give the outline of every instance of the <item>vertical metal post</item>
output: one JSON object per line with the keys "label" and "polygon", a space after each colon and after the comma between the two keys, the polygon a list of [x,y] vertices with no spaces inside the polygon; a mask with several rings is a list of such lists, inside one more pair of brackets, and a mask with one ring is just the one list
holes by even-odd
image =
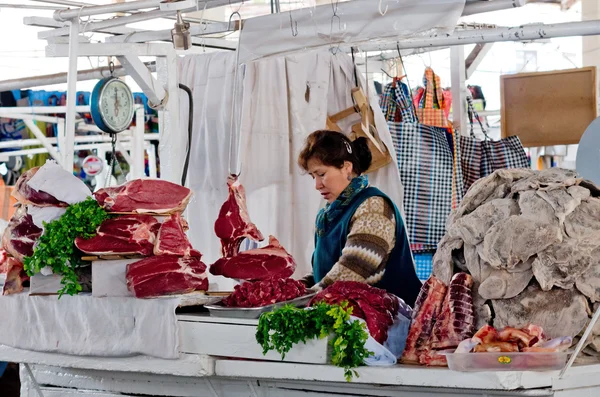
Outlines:
{"label": "vertical metal post", "polygon": [[67,80],[67,99],[65,143],[63,155],[64,160],[63,167],[69,172],[73,172],[74,148],[75,127],[76,105],[77,93],[76,89],[78,65],[79,24],[79,18],[75,18],[70,21],[69,52],[69,64]]}
{"label": "vertical metal post", "polygon": [[156,150],[154,145],[150,144],[148,151],[149,173],[149,177],[152,178],[157,178],[157,172],[156,153],[155,149]]}
{"label": "vertical metal post", "polygon": [[466,76],[465,65],[464,46],[453,46],[451,49],[451,80],[452,102],[452,116],[454,129],[458,130],[463,135],[467,135],[466,120]]}
{"label": "vertical metal post", "polygon": [[57,143],[58,151],[61,157],[64,165],[66,161],[66,123],[64,119],[60,119],[57,123]]}
{"label": "vertical metal post", "polygon": [[158,79],[160,83],[167,86],[168,99],[165,108],[159,111],[159,129],[160,137],[158,154],[161,161],[161,171],[160,178],[175,183],[180,183],[185,158],[186,140],[187,136],[180,127],[179,118],[180,118],[178,76],[178,66],[176,52],[172,51],[165,57],[157,57],[157,69]]}
{"label": "vertical metal post", "polygon": [[132,176],[134,180],[145,176],[144,169],[144,141],[145,123],[144,107],[140,106],[136,111],[136,126],[133,132],[133,136],[131,150],[132,158],[133,162],[132,167]]}

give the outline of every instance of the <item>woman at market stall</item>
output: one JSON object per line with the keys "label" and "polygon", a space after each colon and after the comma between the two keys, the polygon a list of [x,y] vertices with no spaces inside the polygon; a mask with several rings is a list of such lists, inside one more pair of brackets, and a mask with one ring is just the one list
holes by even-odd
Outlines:
{"label": "woman at market stall", "polygon": [[364,282],[386,290],[400,297],[409,305],[413,306],[422,284],[417,277],[402,217],[393,201],[377,188],[369,186],[368,177],[362,174],[370,167],[372,157],[365,137],[351,141],[344,134],[333,131],[320,130],[309,135],[298,159],[298,165],[314,179],[316,188],[328,204],[318,213],[316,221],[315,248],[312,259],[313,272],[302,280],[307,286],[317,290],[324,288],[338,280]]}

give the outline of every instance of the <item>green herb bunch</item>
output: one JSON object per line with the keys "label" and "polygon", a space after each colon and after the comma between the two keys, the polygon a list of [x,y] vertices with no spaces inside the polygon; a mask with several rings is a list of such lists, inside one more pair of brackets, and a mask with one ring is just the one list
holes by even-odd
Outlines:
{"label": "green herb bunch", "polygon": [[368,334],[365,324],[359,321],[349,321],[353,308],[348,306],[348,302],[344,302],[340,305],[331,305],[319,302],[309,310],[300,309],[289,305],[261,315],[256,334],[256,340],[262,346],[264,355],[271,350],[275,350],[285,358],[285,354],[296,344],[315,338],[322,339],[334,334],[330,344],[332,348],[331,360],[334,365],[344,368],[344,374],[347,381],[351,380],[354,375],[358,377],[358,373],[353,369],[361,365],[366,357],[374,354],[365,349],[364,345],[368,338]]}
{"label": "green herb bunch", "polygon": [[29,276],[39,273],[43,267],[49,266],[54,274],[62,275],[61,283],[64,287],[58,291],[59,297],[64,294],[73,295],[78,293],[82,290],[75,269],[83,263],[79,254],[74,245],[76,237],[89,238],[94,236],[98,227],[105,220],[109,217],[105,210],[92,198],[69,206],[64,214],[60,218],[49,223],[44,223],[44,233],[39,240],[32,256],[24,259],[24,268]]}

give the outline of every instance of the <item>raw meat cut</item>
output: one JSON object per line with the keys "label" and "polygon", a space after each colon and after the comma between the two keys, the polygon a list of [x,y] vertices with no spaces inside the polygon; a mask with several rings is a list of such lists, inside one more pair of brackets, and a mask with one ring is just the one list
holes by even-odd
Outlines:
{"label": "raw meat cut", "polygon": [[7,266],[8,262],[8,257],[6,252],[4,249],[0,249],[0,274],[3,274],[7,272],[8,268]]}
{"label": "raw meat cut", "polygon": [[413,311],[412,322],[409,333],[407,338],[406,345],[402,358],[402,362],[413,363],[419,363],[420,349],[428,343],[432,332],[435,320],[439,314],[445,297],[447,288],[445,284],[432,275],[423,285],[416,301]]}
{"label": "raw meat cut", "polygon": [[12,256],[22,262],[25,257],[32,256],[34,251],[34,245],[42,234],[43,230],[35,225],[32,218],[27,212],[25,206],[20,206],[13,216],[3,235],[2,242],[3,248]]}
{"label": "raw meat cut", "polygon": [[27,182],[37,173],[40,167],[36,167],[29,170],[20,176],[15,185],[12,195],[14,197],[22,204],[32,204],[41,207],[53,206],[60,207],[68,207],[67,203],[60,201],[53,196],[43,191],[38,191],[30,187]]}
{"label": "raw meat cut", "polygon": [[194,250],[184,231],[184,224],[180,214],[176,213],[171,216],[161,224],[154,247],[154,255],[166,255],[189,256],[200,256],[198,251]]}
{"label": "raw meat cut", "polygon": [[475,323],[472,299],[472,292],[473,280],[470,275],[463,273],[457,273],[452,279],[441,310],[440,314],[436,319],[432,335],[431,348],[437,350],[452,348],[457,346],[463,340],[469,338],[473,335]]}
{"label": "raw meat cut", "polygon": [[100,189],[94,195],[99,204],[107,211],[120,213],[157,214],[170,214],[184,211],[191,197],[192,193],[190,189],[164,180],[154,179],[136,179],[117,187]]}
{"label": "raw meat cut", "polygon": [[352,309],[352,315],[365,320],[370,334],[375,340],[382,344],[387,340],[388,333],[388,329],[394,322],[394,320],[399,311],[406,316],[411,316],[402,300],[382,289],[376,288],[364,283],[352,281],[338,281],[320,292],[311,300],[310,305],[317,303],[322,301],[329,304],[338,304],[347,301]]}
{"label": "raw meat cut", "polygon": [[77,238],[74,243],[78,249],[87,254],[94,255],[137,255],[148,256],[152,255],[157,234],[160,224],[153,216],[147,215],[126,215],[106,220],[98,227],[96,236],[89,239]]}
{"label": "raw meat cut", "polygon": [[208,289],[208,280],[206,272],[206,265],[200,261],[200,257],[181,257],[170,255],[164,255],[149,257],[128,265],[126,275],[128,289],[138,298],[187,293],[200,290],[205,291]]}
{"label": "raw meat cut", "polygon": [[292,256],[280,245],[278,240],[274,237],[270,235],[269,240],[269,245],[262,248],[255,249],[242,252],[233,257],[226,257],[218,259],[210,268],[211,274],[237,279],[253,281],[267,279],[273,277],[279,277],[286,278],[291,276],[296,268],[296,264]]}
{"label": "raw meat cut", "polygon": [[230,295],[221,301],[226,307],[257,307],[270,305],[279,302],[291,300],[297,298],[306,294],[306,288],[304,284],[298,281],[292,279],[274,278],[255,282],[245,282],[235,286],[234,292]]}
{"label": "raw meat cut", "polygon": [[250,220],[246,204],[245,190],[236,178],[230,177],[228,181],[229,195],[227,200],[222,206],[215,224],[214,229],[217,237],[221,239],[222,249],[222,257],[227,258],[233,257],[238,254],[241,242],[246,238],[256,241],[262,241],[264,238],[262,234]]}
{"label": "raw meat cut", "polygon": [[493,325],[497,328],[502,328],[507,326],[521,329],[532,323],[541,326],[550,338],[562,336],[575,336],[580,333],[588,321],[588,304],[586,298],[576,290],[553,289],[549,291],[542,291],[539,286],[532,284],[525,291],[514,298],[508,299],[492,300],[495,316]]}
{"label": "raw meat cut", "polygon": [[519,352],[518,346],[516,343],[506,342],[494,342],[490,343],[486,343],[477,345],[474,349],[474,353],[483,352]]}
{"label": "raw meat cut", "polygon": [[29,281],[29,277],[26,273],[21,262],[14,258],[8,258],[7,260],[6,269],[7,267],[6,277],[3,289],[3,295],[7,295],[19,293],[24,290],[24,284]]}

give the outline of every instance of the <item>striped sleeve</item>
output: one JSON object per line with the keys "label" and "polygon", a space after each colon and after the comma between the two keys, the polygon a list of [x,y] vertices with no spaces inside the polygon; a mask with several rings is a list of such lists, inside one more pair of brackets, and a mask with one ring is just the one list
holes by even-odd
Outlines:
{"label": "striped sleeve", "polygon": [[393,208],[383,197],[371,197],[359,206],[352,218],[349,228],[349,233],[340,258],[319,284],[323,288],[337,281],[356,281],[374,284],[380,281],[383,276],[389,255],[395,244],[395,238],[396,222]]}

